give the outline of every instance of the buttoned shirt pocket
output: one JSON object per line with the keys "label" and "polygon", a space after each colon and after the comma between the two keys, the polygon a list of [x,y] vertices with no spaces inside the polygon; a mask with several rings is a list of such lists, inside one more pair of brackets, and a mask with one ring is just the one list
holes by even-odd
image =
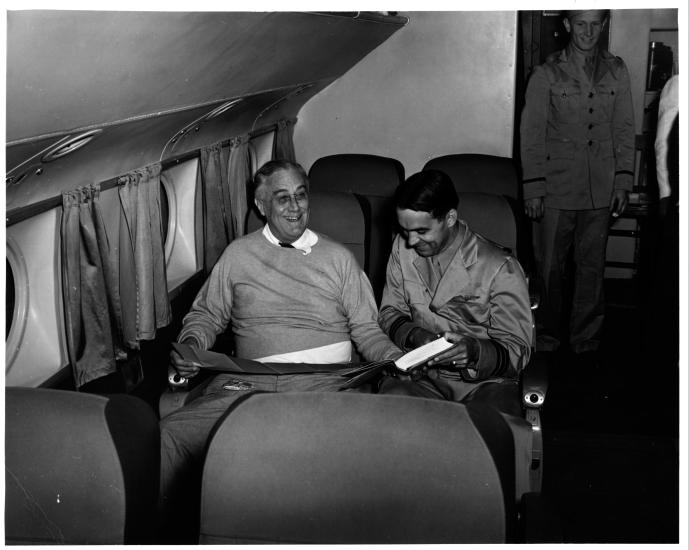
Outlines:
{"label": "buttoned shirt pocket", "polygon": [[595,87],[596,97],[594,112],[595,112],[602,116],[602,121],[608,122],[612,120],[615,102],[618,92],[617,87],[614,83],[602,82]]}
{"label": "buttoned shirt pocket", "polygon": [[568,124],[579,120],[581,112],[581,100],[582,92],[580,86],[573,84],[565,84],[559,83],[551,86],[550,93],[550,101],[552,121],[556,123],[561,122]]}

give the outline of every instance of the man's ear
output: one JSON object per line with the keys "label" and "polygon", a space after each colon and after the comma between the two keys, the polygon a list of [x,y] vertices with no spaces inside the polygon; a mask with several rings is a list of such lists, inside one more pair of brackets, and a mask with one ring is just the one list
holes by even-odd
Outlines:
{"label": "man's ear", "polygon": [[447,213],[445,217],[445,221],[448,228],[452,227],[457,223],[458,217],[458,213],[456,209],[450,209]]}
{"label": "man's ear", "polygon": [[563,20],[563,24],[565,28],[568,33],[571,33],[571,24],[568,18],[566,16]]}
{"label": "man's ear", "polygon": [[257,198],[254,198],[254,202],[259,211],[262,217],[263,216],[265,219],[266,215],[263,206],[262,202]]}

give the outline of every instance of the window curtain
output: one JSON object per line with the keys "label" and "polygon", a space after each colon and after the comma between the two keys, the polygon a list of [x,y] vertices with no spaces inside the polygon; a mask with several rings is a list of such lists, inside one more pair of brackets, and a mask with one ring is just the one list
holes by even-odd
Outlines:
{"label": "window curtain", "polygon": [[293,142],[293,125],[291,121],[283,120],[278,121],[273,146],[273,160],[287,160],[292,162],[296,162],[296,159]]}
{"label": "window curtain", "polygon": [[231,211],[230,196],[227,169],[228,164],[226,154],[219,143],[217,143],[200,149],[201,172],[202,176],[204,251],[204,272],[208,274],[225,248],[233,239],[235,235],[231,218]]}
{"label": "window curtain", "polygon": [[117,281],[117,248],[110,246],[103,221],[99,202],[100,186],[96,184],[61,194],[63,206],[61,225],[62,280],[68,354],[77,388],[95,379],[116,372],[118,360],[128,358],[121,341],[121,312]]}
{"label": "window curtain", "polygon": [[229,178],[230,200],[232,207],[231,217],[235,236],[238,237],[244,235],[247,215],[249,206],[247,188],[252,177],[252,169],[249,136],[247,135],[231,139],[230,146],[230,151],[228,167]]}
{"label": "window curtain", "polygon": [[120,289],[123,307],[123,329],[127,345],[136,349],[140,340],[150,340],[155,338],[156,330],[168,324],[172,320],[168,295],[163,235],[160,213],[160,164],[155,164],[132,172],[119,178],[119,196],[121,205],[120,228]]}

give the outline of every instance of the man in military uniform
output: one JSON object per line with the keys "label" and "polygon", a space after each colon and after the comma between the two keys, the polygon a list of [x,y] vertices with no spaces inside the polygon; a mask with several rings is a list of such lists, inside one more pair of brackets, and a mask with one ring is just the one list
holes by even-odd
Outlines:
{"label": "man in military uniform", "polygon": [[624,212],[633,181],[634,143],[634,123],[628,71],[623,60],[599,48],[598,41],[609,17],[608,10],[565,11],[564,25],[570,36],[568,47],[550,55],[544,64],[535,68],[528,85],[521,126],[521,151],[525,213],[533,220],[535,257],[543,285],[542,303],[537,313],[537,350],[555,351],[561,343],[560,327],[563,304],[563,273],[569,251],[574,248],[574,292],[569,325],[569,343],[572,351],[588,363],[599,346],[604,314],[603,280],[606,245],[610,221]]}

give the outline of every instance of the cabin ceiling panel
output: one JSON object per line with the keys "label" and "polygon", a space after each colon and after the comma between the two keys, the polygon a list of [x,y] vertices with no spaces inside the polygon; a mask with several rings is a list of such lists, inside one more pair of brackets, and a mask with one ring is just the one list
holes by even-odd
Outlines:
{"label": "cabin ceiling panel", "polygon": [[[300,88],[270,92],[248,97],[234,107],[218,117],[197,125],[191,125],[189,132],[174,142],[170,140],[183,128],[211,111],[215,105],[122,124],[107,128],[98,136],[84,147],[66,156],[47,163],[40,163],[40,157],[28,162],[19,172],[29,165],[32,169],[20,183],[6,185],[6,207],[8,211],[30,205],[84,185],[104,181],[152,163],[167,159],[271,124],[282,118],[293,118],[306,100],[319,91],[331,81],[316,83],[302,94],[296,93]],[[10,170],[54,143],[56,137],[42,140],[24,143],[7,148],[6,167]],[[36,174],[34,168],[41,168],[41,175]],[[279,101],[286,96],[285,101]]]}
{"label": "cabin ceiling panel", "polygon": [[39,11],[8,11],[7,84],[7,141],[12,142],[82,128],[121,122],[131,118],[184,109],[301,83],[338,77],[394,33],[401,25],[308,13],[212,12],[193,13],[165,12]]}

